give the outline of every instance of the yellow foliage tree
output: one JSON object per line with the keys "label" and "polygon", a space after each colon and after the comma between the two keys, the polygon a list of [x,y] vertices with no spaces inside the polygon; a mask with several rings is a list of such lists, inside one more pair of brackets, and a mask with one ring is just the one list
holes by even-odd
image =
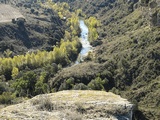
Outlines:
{"label": "yellow foliage tree", "polygon": [[19,73],[19,69],[17,67],[13,67],[12,72],[12,76],[11,74],[12,78],[13,80]]}

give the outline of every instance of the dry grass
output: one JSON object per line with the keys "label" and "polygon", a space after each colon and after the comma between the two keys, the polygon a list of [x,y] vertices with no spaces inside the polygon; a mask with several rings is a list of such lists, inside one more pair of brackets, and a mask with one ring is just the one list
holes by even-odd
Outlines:
{"label": "dry grass", "polygon": [[68,109],[64,111],[65,117],[64,115],[65,119],[70,120],[82,120],[82,115],[75,111],[72,111]]}
{"label": "dry grass", "polygon": [[[61,119],[70,120],[78,120],[95,119],[100,118],[98,119],[105,118],[110,118],[114,115],[109,114],[111,113],[115,114],[114,113],[118,114],[118,111],[122,109],[124,104],[130,105],[129,102],[119,96],[112,94],[114,93],[109,93],[102,91],[90,91],[86,90],[84,91],[76,90],[71,91],[63,91],[55,93],[40,95],[37,96],[31,99],[19,104],[6,107],[6,108],[0,110],[0,114],[1,118],[4,118],[16,120],[23,120],[20,118],[28,118],[31,120],[44,119],[49,120],[53,120],[53,118],[55,118],[54,120],[63,120]],[[4,120],[6,119],[1,119]]]}
{"label": "dry grass", "polygon": [[37,99],[32,100],[31,103],[36,106],[37,110],[48,111],[50,112],[55,109],[55,105],[54,105],[49,97],[45,96],[39,96],[39,98]]}
{"label": "dry grass", "polygon": [[58,98],[59,102],[62,102],[68,100],[66,101],[70,101],[74,103],[81,103],[81,102],[83,103],[85,101],[99,101],[103,102],[101,101],[110,102],[117,102],[122,101],[126,102],[126,99],[121,98],[121,97],[110,92],[106,93],[108,92],[102,91],[96,91],[90,90],[84,91],[77,90],[73,90],[69,91],[61,91],[57,93],[59,94],[55,93],[50,94],[51,96],[52,101],[57,101]]}
{"label": "dry grass", "polygon": [[0,7],[0,17],[1,15],[0,23],[3,22],[11,22],[12,20],[12,19],[21,17],[24,18],[24,17],[18,10],[14,8],[9,5],[7,5],[1,4]]}

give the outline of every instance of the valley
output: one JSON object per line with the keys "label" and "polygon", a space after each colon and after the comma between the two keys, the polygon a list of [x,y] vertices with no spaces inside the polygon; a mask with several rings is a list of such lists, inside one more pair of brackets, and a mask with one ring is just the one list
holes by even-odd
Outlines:
{"label": "valley", "polygon": [[[11,5],[17,11],[25,18],[25,22],[20,20],[0,23],[0,104],[9,106],[6,110],[10,107],[11,104],[24,103],[24,98],[31,99],[31,98],[35,99],[39,94],[49,95],[56,93],[70,94],[73,90],[82,90],[83,95],[91,90],[96,90],[95,93],[97,95],[99,91],[105,91],[105,93],[111,92],[124,98],[132,104],[133,110],[132,118],[128,120],[159,120],[160,116],[160,99],[160,41],[159,14],[160,9],[157,0],[99,0],[49,0],[45,1],[27,0],[22,1],[16,0],[13,2],[8,0],[7,4]],[[82,119],[100,119],[102,118],[95,115],[101,115],[107,120],[108,115],[100,114],[104,112],[108,114],[106,109],[102,107],[101,110],[95,107],[95,104],[93,104],[87,108],[81,106],[81,111],[85,108],[86,112]],[[110,113],[119,120],[123,120],[126,118],[118,118],[123,115],[123,104],[115,111],[111,109]],[[91,111],[90,107],[94,107],[100,112],[97,113],[94,111],[92,116],[87,116]],[[57,115],[53,115],[58,119],[61,114],[58,110]],[[46,110],[42,110],[44,113],[49,114]],[[14,112],[12,115],[17,115],[22,116]],[[82,103],[85,104],[86,99]],[[70,120],[72,118],[66,118]]]}

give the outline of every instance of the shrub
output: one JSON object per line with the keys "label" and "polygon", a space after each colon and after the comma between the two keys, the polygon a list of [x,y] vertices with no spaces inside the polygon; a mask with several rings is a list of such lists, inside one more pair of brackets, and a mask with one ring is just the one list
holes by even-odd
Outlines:
{"label": "shrub", "polygon": [[32,12],[30,13],[34,13],[35,10],[33,9],[29,10]]}
{"label": "shrub", "polygon": [[61,84],[59,88],[60,92],[62,90],[67,90],[72,89],[75,83],[75,82],[74,78],[70,77],[70,78],[66,80],[62,83]]}
{"label": "shrub", "polygon": [[37,80],[36,75],[33,71],[30,71],[25,73],[24,72],[23,76],[15,80],[15,81],[12,85],[12,86],[18,94],[16,95],[21,96],[32,96],[36,93],[33,92],[35,92],[35,88],[36,80]]}
{"label": "shrub", "polygon": [[84,85],[86,84],[80,83],[75,85],[74,85],[73,89],[76,90],[88,90],[88,86]]}
{"label": "shrub", "polygon": [[33,105],[38,105],[36,106],[38,110],[47,111],[51,112],[54,108],[54,106],[51,100],[51,99],[46,96],[45,97],[41,97],[33,101],[32,102]]}
{"label": "shrub", "polygon": [[74,78],[70,77],[70,78],[66,80],[66,82],[70,90],[73,86],[74,86],[75,82]]}
{"label": "shrub", "polygon": [[37,10],[34,14],[38,16],[39,14],[39,12]]}
{"label": "shrub", "polygon": [[11,104],[13,99],[14,99],[14,95],[13,97],[12,93],[8,92],[3,92],[2,96],[1,94],[0,97],[0,104]]}
{"label": "shrub", "polygon": [[14,19],[12,19],[12,23],[15,24],[16,22],[16,20]]}
{"label": "shrub", "polygon": [[89,83],[88,86],[90,88],[94,90],[103,90],[106,88],[104,87],[107,83],[108,85],[108,80],[106,79],[103,80],[99,77],[96,78]]}
{"label": "shrub", "polygon": [[117,88],[113,87],[110,91],[111,92],[118,95],[120,94],[120,92]]}
{"label": "shrub", "polygon": [[64,111],[65,115],[66,115],[65,118],[69,120],[82,120],[82,115],[77,113],[78,112],[72,111],[71,111],[67,109],[67,110]]}
{"label": "shrub", "polygon": [[0,94],[1,94],[6,91],[6,87],[5,83],[1,82],[0,83]]}
{"label": "shrub", "polygon": [[86,110],[81,103],[77,103],[76,106],[77,106],[76,111],[82,114],[86,113]]}

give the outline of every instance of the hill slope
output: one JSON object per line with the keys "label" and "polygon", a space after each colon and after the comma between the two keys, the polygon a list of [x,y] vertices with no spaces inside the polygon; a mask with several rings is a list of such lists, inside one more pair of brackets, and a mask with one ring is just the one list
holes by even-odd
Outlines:
{"label": "hill slope", "polygon": [[70,2],[72,9],[81,8],[83,9],[87,16],[96,16],[100,21],[101,19],[102,26],[98,29],[99,33],[99,37],[103,42],[103,44],[96,47],[94,52],[89,56],[92,62],[83,63],[79,65],[66,69],[56,75],[51,81],[51,85],[55,90],[72,89],[103,89],[111,91],[117,94],[120,94],[131,101],[137,105],[137,109],[134,116],[134,119],[143,120],[151,120],[155,119],[158,120],[160,117],[160,110],[159,112],[160,104],[160,100],[158,99],[160,96],[159,89],[160,91],[160,82],[159,84],[160,76],[160,33],[158,27],[149,27],[150,23],[147,17],[149,13],[148,8],[140,6],[140,3],[136,0],[130,1],[118,0],[120,1],[110,0],[102,0],[98,1],[94,0],[86,2],[85,0],[80,1],[76,0]]}
{"label": "hill slope", "polygon": [[[85,62],[80,64],[64,68],[58,63],[63,63],[63,61],[69,63],[68,57],[68,53],[73,54],[78,53],[72,45],[78,46],[74,41],[71,45],[69,41],[62,43],[62,45],[68,47],[64,48],[56,49],[56,54],[47,54],[43,52],[35,57],[33,52],[25,57],[28,67],[24,65],[18,64],[17,65],[21,71],[19,72],[17,68],[10,68],[11,61],[10,57],[3,62],[4,66],[0,66],[0,70],[5,72],[5,74],[1,73],[0,79],[2,80],[1,91],[5,93],[0,96],[2,98],[7,95],[6,91],[14,91],[17,96],[29,96],[29,94],[34,95],[41,93],[45,93],[49,91],[72,90],[70,89],[80,90],[89,89],[110,91],[120,95],[126,98],[137,106],[135,110],[133,118],[136,120],[158,120],[160,117],[160,99],[160,81],[160,28],[157,26],[150,26],[151,21],[147,17],[151,17],[154,22],[158,20],[157,18],[159,14],[159,7],[152,9],[156,13],[148,14],[150,13],[147,2],[144,1],[147,5],[142,6],[142,4],[136,0],[80,0],[53,0],[57,2],[61,2],[65,1],[70,3],[70,12],[78,8],[82,8],[87,17],[94,16],[101,21],[101,26],[97,28],[99,35],[99,39],[95,40],[95,48],[86,58]],[[63,35],[65,26],[62,20],[61,21],[55,12],[51,13],[48,10],[49,17],[45,15],[46,11],[42,8],[39,10],[44,14],[41,16],[37,16],[37,12],[31,13],[31,9],[26,8],[22,9],[25,17],[29,22],[18,26],[18,24],[4,25],[0,26],[1,31],[8,31],[0,34],[1,38],[0,47],[2,54],[7,49],[11,49],[16,54],[24,53],[31,48],[36,49],[36,48],[41,49],[50,50]],[[12,65],[16,65],[16,60],[16,56],[13,62],[12,60]],[[12,85],[16,90],[8,89]],[[71,38],[70,34],[66,31],[68,38]],[[48,59],[53,58],[53,61],[45,61]],[[6,84],[6,80],[11,80],[10,82]],[[63,4],[66,8],[68,8],[67,4]],[[15,36],[14,31],[19,34]],[[35,59],[30,60],[30,56]],[[63,52],[68,49],[67,53]],[[13,45],[9,44],[13,41]],[[104,43],[100,45],[96,43]],[[53,16],[54,13],[53,19],[49,19]],[[40,68],[35,67],[40,65]],[[35,40],[31,41],[33,37]],[[44,57],[48,55],[48,58]],[[23,60],[19,59],[18,60],[23,61],[24,57]],[[29,19],[27,19],[28,14]]]}
{"label": "hill slope", "polygon": [[[46,9],[38,5],[34,4],[30,7],[32,8],[18,7],[14,8],[9,5],[5,5],[1,4],[0,6],[3,10],[5,6],[6,7],[6,11],[5,9],[2,14],[5,14],[6,18],[2,16],[1,16],[4,20],[8,20],[8,21],[1,23],[0,21],[0,51],[1,55],[0,56],[5,56],[5,51],[9,50],[12,51],[12,55],[9,56],[24,54],[29,51],[29,52],[33,52],[39,50],[45,50],[49,51],[53,50],[53,46],[59,43],[61,39],[64,35],[64,32],[65,26],[63,22],[59,17],[56,12],[55,12],[50,9]],[[12,21],[13,18],[20,18],[24,15],[25,21],[20,20],[16,22]],[[15,14],[9,14],[13,12]]]}

